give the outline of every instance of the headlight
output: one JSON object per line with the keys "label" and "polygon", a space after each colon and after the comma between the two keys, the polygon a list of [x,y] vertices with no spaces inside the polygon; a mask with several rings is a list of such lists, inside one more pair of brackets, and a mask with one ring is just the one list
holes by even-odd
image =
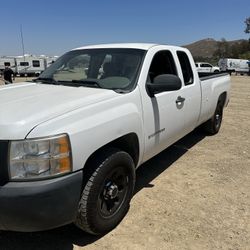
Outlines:
{"label": "headlight", "polygon": [[52,177],[70,172],[72,170],[72,166],[71,151],[68,135],[64,134],[62,135],[38,139],[29,139],[17,141],[11,141],[10,145],[9,154],[9,175],[12,180],[38,179]]}

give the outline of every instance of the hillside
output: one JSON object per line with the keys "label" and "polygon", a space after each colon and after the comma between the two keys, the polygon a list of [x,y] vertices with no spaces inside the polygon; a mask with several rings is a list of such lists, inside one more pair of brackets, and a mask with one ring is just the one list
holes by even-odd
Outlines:
{"label": "hillside", "polygon": [[[193,43],[186,45],[184,45],[182,46],[190,50],[192,54],[195,58],[212,58],[214,54],[218,47],[218,42],[220,42],[210,38],[205,39],[201,40],[200,40]],[[234,41],[227,41],[229,46],[231,46],[237,44],[245,40],[236,40]]]}

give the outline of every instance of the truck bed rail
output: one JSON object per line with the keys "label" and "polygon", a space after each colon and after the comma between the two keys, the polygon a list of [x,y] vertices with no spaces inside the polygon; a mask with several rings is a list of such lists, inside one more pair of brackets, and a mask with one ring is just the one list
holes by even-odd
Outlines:
{"label": "truck bed rail", "polygon": [[214,78],[221,76],[224,76],[229,74],[224,72],[223,73],[219,72],[218,74],[217,72],[215,73],[199,72],[198,74],[201,81],[202,81]]}

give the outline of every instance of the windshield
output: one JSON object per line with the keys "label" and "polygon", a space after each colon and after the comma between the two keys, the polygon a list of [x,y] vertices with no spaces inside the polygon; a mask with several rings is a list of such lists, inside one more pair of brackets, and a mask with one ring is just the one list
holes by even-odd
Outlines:
{"label": "windshield", "polygon": [[85,50],[76,50],[68,52],[61,57],[40,75],[40,77],[35,81],[40,81],[47,84],[61,84],[71,86],[81,86],[94,87],[117,90],[125,90],[129,91],[132,90],[136,82],[139,70],[145,51],[137,49],[87,49]]}

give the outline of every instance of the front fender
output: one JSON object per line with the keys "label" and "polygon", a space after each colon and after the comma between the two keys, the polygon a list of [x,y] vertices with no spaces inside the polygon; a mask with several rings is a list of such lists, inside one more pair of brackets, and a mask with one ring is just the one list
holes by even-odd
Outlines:
{"label": "front fender", "polygon": [[73,162],[73,170],[75,171],[82,168],[91,154],[100,148],[116,139],[121,137],[127,134],[134,133],[136,134],[139,140],[139,146],[140,150],[139,155],[139,163],[144,150],[142,112],[139,91],[137,87],[133,92],[127,94],[119,95],[115,98],[85,107],[60,116],[45,122],[37,126],[28,134],[27,138],[34,138],[48,136],[63,133],[68,133],[71,143]]}

